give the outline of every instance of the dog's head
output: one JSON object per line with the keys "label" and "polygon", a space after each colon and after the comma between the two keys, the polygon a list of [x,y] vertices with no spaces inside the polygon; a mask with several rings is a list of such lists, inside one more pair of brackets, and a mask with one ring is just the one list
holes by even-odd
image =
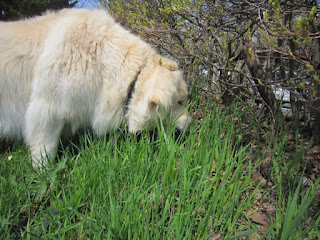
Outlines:
{"label": "dog's head", "polygon": [[185,128],[189,128],[192,119],[186,109],[186,102],[188,94],[187,84],[183,79],[182,72],[179,71],[177,63],[166,58],[164,58],[156,54],[153,54],[148,57],[146,64],[139,73],[132,98],[129,103],[129,108],[127,114],[129,132],[135,133],[145,127],[152,128],[154,127],[156,118],[160,117],[165,123],[171,115],[177,129],[182,130]]}

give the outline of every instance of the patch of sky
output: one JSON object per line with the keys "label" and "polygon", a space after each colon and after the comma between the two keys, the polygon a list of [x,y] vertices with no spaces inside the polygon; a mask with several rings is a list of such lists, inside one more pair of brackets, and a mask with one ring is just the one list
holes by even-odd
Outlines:
{"label": "patch of sky", "polygon": [[77,8],[80,8],[93,9],[101,5],[100,1],[96,0],[79,0],[77,4],[76,5]]}

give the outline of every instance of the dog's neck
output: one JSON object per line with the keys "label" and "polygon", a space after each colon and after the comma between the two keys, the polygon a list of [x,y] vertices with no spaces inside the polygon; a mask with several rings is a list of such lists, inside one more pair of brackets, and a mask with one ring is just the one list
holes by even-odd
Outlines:
{"label": "dog's neck", "polygon": [[131,100],[135,90],[136,83],[141,72],[141,69],[140,69],[135,78],[133,82],[130,84],[128,93],[126,103],[125,101],[124,109],[125,115],[129,109],[129,105],[130,101]]}

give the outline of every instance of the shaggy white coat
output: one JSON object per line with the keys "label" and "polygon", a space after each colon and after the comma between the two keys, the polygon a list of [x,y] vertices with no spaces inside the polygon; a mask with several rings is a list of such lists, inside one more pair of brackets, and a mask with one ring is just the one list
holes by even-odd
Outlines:
{"label": "shaggy white coat", "polygon": [[[126,120],[129,131],[133,133],[152,123],[159,110],[159,105],[163,106],[166,114],[172,114],[176,121],[177,127],[181,129],[190,123],[191,119],[185,109],[185,103],[187,96],[187,86],[175,62],[160,56],[146,43],[117,24],[109,14],[103,10],[71,9],[53,13],[48,13],[43,16],[16,22],[0,23],[0,138],[15,139],[23,139],[30,148],[34,167],[41,167],[41,163],[46,165],[47,158],[54,159],[61,133],[67,128],[74,134],[80,127],[92,127],[96,134],[101,136],[120,126]],[[136,80],[135,88],[126,113],[124,106],[128,98],[130,86]]]}

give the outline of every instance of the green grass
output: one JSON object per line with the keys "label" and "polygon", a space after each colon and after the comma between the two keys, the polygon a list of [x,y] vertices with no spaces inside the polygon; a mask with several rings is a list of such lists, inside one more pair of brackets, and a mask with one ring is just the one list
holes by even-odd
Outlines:
{"label": "green grass", "polygon": [[[38,175],[31,165],[27,148],[22,146],[0,155],[0,239],[38,239],[40,226],[43,230],[41,237],[46,239],[208,239],[219,236],[223,239],[238,239],[245,236],[265,239],[313,239],[320,237],[319,226],[319,213],[311,214],[309,210],[314,202],[316,187],[305,188],[301,183],[300,176],[291,174],[300,168],[301,161],[297,160],[297,164],[290,164],[291,159],[287,159],[284,154],[287,138],[287,134],[279,134],[265,144],[264,152],[258,153],[252,144],[244,143],[242,137],[243,130],[239,129],[239,124],[245,121],[247,109],[233,106],[223,112],[214,104],[206,108],[200,108],[188,135],[176,139],[172,125],[165,129],[159,120],[156,137],[143,130],[138,136],[127,133],[124,129],[113,145],[111,140],[112,135],[99,140],[88,133],[80,137],[79,143],[66,145],[60,149],[59,157],[48,172]],[[263,231],[249,218],[260,191],[264,191],[264,197],[276,210],[268,217],[268,224]],[[267,151],[271,153],[269,186],[253,181],[251,177],[252,171],[259,169]],[[297,150],[296,159],[304,158],[303,148]],[[307,218],[312,218],[308,225],[303,224]],[[252,130],[258,129],[257,123],[253,123]]]}

